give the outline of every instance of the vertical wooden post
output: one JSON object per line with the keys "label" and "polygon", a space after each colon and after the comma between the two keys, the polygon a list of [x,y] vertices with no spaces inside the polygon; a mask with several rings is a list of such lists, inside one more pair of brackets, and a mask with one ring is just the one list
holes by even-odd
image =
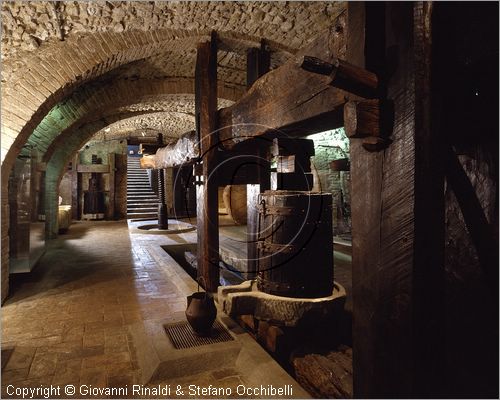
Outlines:
{"label": "vertical wooden post", "polygon": [[353,245],[353,368],[355,397],[419,397],[440,396],[439,387],[442,383],[443,327],[443,267],[444,231],[443,175],[435,133],[430,131],[429,90],[429,79],[430,60],[425,56],[430,24],[427,6],[421,3],[394,3],[374,4],[353,2],[348,4],[347,61],[367,68],[386,78],[384,91],[388,100],[394,102],[395,115],[392,136],[393,143],[386,149],[378,152],[367,152],[358,139],[351,140],[352,227]]}
{"label": "vertical wooden post", "polygon": [[109,200],[108,215],[108,219],[115,219],[115,192],[116,194],[115,181],[116,174],[115,167],[115,153],[108,154],[109,176]]}
{"label": "vertical wooden post", "polygon": [[254,47],[247,49],[247,90],[251,87],[256,80],[269,71],[270,67],[270,53],[265,47],[265,41],[262,39],[260,48],[254,48]]}
{"label": "vertical wooden post", "polygon": [[[445,360],[445,271],[445,162],[442,130],[435,129],[435,121],[442,118],[431,110],[432,93],[431,80],[432,20],[433,2],[415,2],[413,9],[413,23],[415,94],[415,180],[414,233],[415,231],[413,278],[413,309],[412,317],[414,340],[413,350],[415,370],[412,394],[416,397],[446,397],[444,382]],[[403,83],[401,82],[395,86],[389,86],[388,90],[395,95]]]}
{"label": "vertical wooden post", "polygon": [[[255,161],[259,164],[258,175],[259,184],[251,184],[247,185],[247,271],[251,274],[257,272],[257,249],[258,213],[257,209],[258,203],[258,195],[266,190],[270,189],[270,173],[269,164],[262,159],[267,159],[267,148],[272,144],[263,139],[262,144],[257,151],[257,157],[260,157]],[[247,89],[249,89],[256,80],[269,71],[270,67],[270,52],[265,49],[265,43],[262,39],[260,48],[249,48],[247,51]]]}
{"label": "vertical wooden post", "polygon": [[202,158],[203,183],[197,186],[197,257],[198,275],[206,290],[210,292],[216,292],[219,284],[219,259],[218,204],[218,184],[216,180],[216,174],[212,174],[216,166],[217,160],[217,146],[218,136],[215,131],[216,125],[217,99],[217,40],[215,32],[212,32],[210,41],[198,44],[195,74],[195,101],[197,129],[199,135],[200,151]]}

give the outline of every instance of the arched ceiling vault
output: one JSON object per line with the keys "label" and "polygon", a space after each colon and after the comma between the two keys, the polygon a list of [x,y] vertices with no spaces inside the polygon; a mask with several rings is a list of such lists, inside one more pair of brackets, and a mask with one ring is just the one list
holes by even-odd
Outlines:
{"label": "arched ceiling vault", "polygon": [[[218,66],[220,87],[241,94],[244,89],[246,50],[250,47],[257,47],[264,38],[271,53],[272,67],[279,66],[295,52],[331,24],[333,20],[345,7],[344,3],[334,2],[171,2],[2,2],[2,176],[5,182],[12,163],[28,140],[43,149],[48,149],[53,140],[77,120],[87,121],[90,109],[76,108],[74,116],[69,112],[60,120],[53,109],[58,106],[60,111],[72,101],[75,90],[86,92],[109,83],[133,86],[135,81],[152,80],[159,82],[169,79],[193,79],[196,43],[207,39],[210,32],[216,29],[219,40]],[[138,101],[134,106],[139,109],[144,106]],[[238,96],[224,96],[235,101]],[[165,111],[158,105],[157,111]]]}
{"label": "arched ceiling vault", "polygon": [[[41,153],[42,158],[54,141],[60,136],[72,135],[74,127],[81,125],[84,121],[94,120],[110,112],[115,113],[137,110],[164,111],[183,113],[194,115],[194,83],[192,79],[182,78],[184,79],[167,79],[161,80],[141,79],[132,81],[120,80],[112,80],[100,85],[94,83],[83,86],[62,102],[58,104],[47,114],[28,139],[29,146],[35,148]],[[238,92],[220,86],[218,95],[231,98],[230,100],[223,98],[219,99],[219,103],[223,107],[230,105],[235,98],[239,96]],[[172,130],[179,130],[174,127],[172,121],[171,125]],[[65,142],[57,139],[57,144]],[[176,122],[180,122],[179,117]]]}

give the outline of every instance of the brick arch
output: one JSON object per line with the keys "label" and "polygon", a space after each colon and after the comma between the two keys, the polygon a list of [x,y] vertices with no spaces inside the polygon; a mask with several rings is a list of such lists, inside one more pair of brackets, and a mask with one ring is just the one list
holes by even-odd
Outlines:
{"label": "brick arch", "polygon": [[[93,121],[88,121],[76,127],[71,127],[67,129],[55,139],[46,154],[45,193],[46,219],[46,238],[50,239],[57,237],[58,231],[57,220],[58,188],[66,166],[79,149],[93,137],[98,132],[123,119],[123,114],[119,112],[121,105],[114,109],[95,114]],[[139,111],[129,118],[151,114],[144,111]]]}
{"label": "brick arch", "polygon": [[[96,115],[100,115],[106,110],[115,110],[119,108],[134,105],[140,108],[142,104],[149,102],[153,103],[171,97],[175,100],[175,95],[188,96],[194,97],[194,80],[187,78],[171,78],[173,79],[157,80],[143,79],[132,81],[126,81],[122,80],[108,83],[107,85],[87,85],[74,93],[73,95],[54,107],[35,130],[28,141],[32,145],[39,148],[44,153],[43,157],[44,161],[48,160],[54,147],[63,143],[67,134],[71,134],[72,130],[85,122],[95,119]],[[235,101],[242,95],[243,90],[221,84],[218,89],[220,98]]]}
{"label": "brick arch", "polygon": [[89,141],[103,141],[133,137],[139,139],[144,131],[148,131],[155,136],[158,132],[163,134],[163,140],[165,144],[169,143],[176,140],[184,133],[195,129],[195,117],[193,113],[182,111],[168,111],[166,109],[162,111],[151,111],[141,115],[134,115],[129,117],[125,117],[114,123],[109,125],[104,129],[96,132]]}
{"label": "brick arch", "polygon": [[[46,113],[65,97],[83,84],[90,81],[119,66],[163,52],[183,48],[193,48],[199,42],[208,38],[207,33],[163,29],[155,31],[126,31],[121,33],[101,32],[74,38],[71,40],[55,43],[29,58],[25,66],[13,73],[2,89],[2,160],[3,178],[7,177],[13,163],[32,131],[39,125]],[[241,34],[225,32],[223,37],[241,39]],[[253,45],[258,46],[257,37]]]}
{"label": "brick arch", "polygon": [[[194,80],[190,78],[177,78],[165,80],[157,80],[147,83],[143,80],[122,82],[118,81],[108,93],[112,98],[107,100],[110,105],[112,101],[117,107],[116,99],[125,89],[129,94],[118,104],[125,107],[136,103],[138,109],[144,108],[144,102],[161,99],[161,95],[184,94],[194,96]],[[2,251],[2,273],[8,276],[9,257],[8,248],[9,237],[8,192],[8,179],[10,171],[5,162],[2,166],[2,194],[1,198],[2,220],[2,239],[4,251]],[[67,121],[63,124],[59,122],[53,126],[54,130],[51,134],[55,140],[51,141],[52,146],[47,148],[47,152],[58,147],[69,145],[67,139],[71,137],[71,132],[80,125],[78,121],[81,114],[69,112],[65,114]],[[69,97],[63,100],[74,102],[75,110],[84,105],[89,105],[83,118],[87,115],[96,116],[97,112],[103,110],[102,104],[95,95],[95,91],[88,91],[83,85],[80,92],[76,93],[75,97]],[[222,83],[218,86],[220,95],[234,101],[238,99],[243,92],[238,88],[227,86]],[[6,293],[5,281],[1,281],[3,285],[2,292]],[[130,85],[134,86],[138,88],[142,86],[142,89],[130,90]],[[44,125],[42,131],[47,129],[49,125]],[[66,127],[61,135],[60,129]],[[90,100],[84,94],[90,95]],[[64,168],[66,162],[60,169]],[[130,96],[131,92],[135,97]]]}
{"label": "brick arch", "polygon": [[[52,239],[58,236],[58,223],[57,219],[58,209],[58,197],[59,185],[65,171],[66,166],[72,158],[97,132],[122,119],[122,114],[108,116],[105,120],[101,119],[87,123],[75,131],[74,134],[69,136],[65,142],[65,146],[57,146],[51,156],[46,165],[45,180],[45,214],[46,218],[45,227],[46,239]],[[140,112],[136,115],[147,115],[147,113]]]}
{"label": "brick arch", "polygon": [[106,121],[101,119],[86,124],[79,128],[74,135],[70,135],[67,139],[64,146],[58,146],[52,154],[50,159],[47,163],[45,175],[45,217],[46,215],[45,230],[46,238],[51,239],[57,237],[58,233],[58,222],[57,218],[58,212],[58,205],[59,185],[63,175],[66,166],[79,149],[97,132],[112,123],[120,119],[121,115],[108,117]]}

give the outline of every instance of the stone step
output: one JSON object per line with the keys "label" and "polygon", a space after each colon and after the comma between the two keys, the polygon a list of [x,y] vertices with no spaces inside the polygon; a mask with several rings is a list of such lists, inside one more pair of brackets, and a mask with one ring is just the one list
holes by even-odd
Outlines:
{"label": "stone step", "polygon": [[157,210],[158,204],[158,202],[154,203],[152,203],[146,204],[142,203],[136,204],[127,204],[127,208],[130,209],[143,209],[147,208],[148,209],[152,209]]}
{"label": "stone step", "polygon": [[127,208],[127,212],[129,213],[144,212],[148,213],[149,212],[158,212],[158,206],[151,206],[151,205],[148,207],[142,207],[128,206]]}
{"label": "stone step", "polygon": [[159,201],[159,199],[155,197],[141,198],[133,198],[133,197],[127,199],[127,205],[140,204],[145,204],[145,202],[151,204],[157,204]]}
{"label": "stone step", "polygon": [[127,214],[134,213],[157,213],[157,208],[127,208]]}
{"label": "stone step", "polygon": [[142,218],[146,219],[147,218],[156,219],[158,218],[158,214],[156,213],[127,213],[127,217],[130,218]]}
{"label": "stone step", "polygon": [[159,201],[160,200],[156,197],[152,196],[146,196],[141,197],[135,196],[129,196],[127,199],[127,204],[133,203],[134,202],[139,203],[146,202],[144,201],[151,203],[158,203]]}
{"label": "stone step", "polygon": [[129,189],[143,189],[152,190],[152,188],[147,184],[128,184],[127,187]]}
{"label": "stone step", "polygon": [[128,200],[137,199],[137,200],[146,198],[151,199],[158,199],[157,195],[152,193],[150,194],[128,194],[127,197]]}
{"label": "stone step", "polygon": [[150,189],[128,189],[127,192],[129,194],[147,194],[153,196],[157,196],[155,192]]}
{"label": "stone step", "polygon": [[127,204],[149,204],[153,203],[158,202],[158,199],[156,197],[152,197],[149,199],[131,200],[129,200],[128,199]]}

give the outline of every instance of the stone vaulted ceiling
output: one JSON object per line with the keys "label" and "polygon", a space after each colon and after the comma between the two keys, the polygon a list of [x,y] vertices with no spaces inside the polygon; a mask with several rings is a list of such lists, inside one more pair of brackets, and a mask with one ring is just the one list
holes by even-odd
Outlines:
{"label": "stone vaulted ceiling", "polygon": [[344,2],[119,2],[113,1],[79,2],[25,1],[2,3],[2,165],[9,167],[26,144],[39,150],[48,162],[55,152],[53,147],[68,143],[78,146],[95,135],[97,139],[141,134],[141,129],[157,130],[170,139],[194,128],[193,81],[197,43],[207,39],[212,29],[218,32],[218,53],[219,107],[225,107],[238,99],[246,89],[246,49],[260,46],[262,38],[271,53],[271,67],[275,68],[285,62],[299,49],[332,24],[335,17],[345,9]]}

